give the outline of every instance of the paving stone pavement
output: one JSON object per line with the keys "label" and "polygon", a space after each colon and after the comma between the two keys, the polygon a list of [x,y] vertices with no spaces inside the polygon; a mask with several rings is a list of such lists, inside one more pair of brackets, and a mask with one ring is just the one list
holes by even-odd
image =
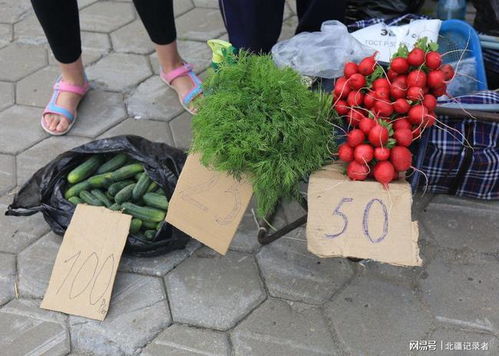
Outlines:
{"label": "paving stone pavement", "polygon": [[[130,0],[80,0],[83,58],[93,88],[80,106],[78,122],[68,136],[50,138],[39,126],[41,112],[51,94],[51,88],[59,71],[28,0],[2,0],[0,5],[0,216],[0,354],[11,355],[257,355],[307,356],[312,355],[425,355],[408,350],[411,341],[435,340],[439,349],[434,354],[499,355],[499,277],[499,203],[456,198],[443,195],[416,197],[412,214],[420,220],[420,243],[424,265],[416,268],[402,268],[369,261],[355,263],[345,259],[320,259],[306,252],[304,229],[298,229],[268,246],[260,246],[250,204],[227,255],[220,256],[193,240],[185,249],[154,258],[122,257],[107,318],[101,322],[39,309],[62,238],[52,233],[40,213],[27,217],[8,217],[3,214],[18,189],[35,171],[60,153],[94,139],[132,133],[187,150],[192,138],[192,117],[179,106],[176,93],[164,85],[158,77],[158,60]],[[174,0],[181,55],[204,77],[210,62],[210,51],[203,41],[212,37],[227,38],[216,0]],[[279,209],[272,225],[279,227],[301,216],[304,210],[296,203],[287,203]],[[287,1],[281,40],[293,35],[297,21],[295,1]],[[463,349],[452,353],[439,348],[449,344]],[[486,345],[488,350],[463,351],[468,346]]]}

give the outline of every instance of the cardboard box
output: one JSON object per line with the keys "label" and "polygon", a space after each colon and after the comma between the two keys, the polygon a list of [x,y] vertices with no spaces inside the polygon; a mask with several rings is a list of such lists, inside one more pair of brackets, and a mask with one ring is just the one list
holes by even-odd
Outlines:
{"label": "cardboard box", "polygon": [[410,186],[404,179],[390,183],[387,190],[381,184],[375,181],[351,181],[343,173],[343,164],[334,164],[325,167],[311,175],[308,190],[308,201],[307,242],[308,250],[319,257],[354,257],[374,260],[395,265],[408,266],[420,266],[422,261],[419,255],[417,222],[412,222],[411,215],[412,196]]}

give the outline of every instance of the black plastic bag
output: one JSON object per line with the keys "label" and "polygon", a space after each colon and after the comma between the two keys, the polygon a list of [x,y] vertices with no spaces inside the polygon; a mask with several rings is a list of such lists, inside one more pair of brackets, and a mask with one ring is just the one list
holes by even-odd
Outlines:
{"label": "black plastic bag", "polygon": [[388,19],[401,16],[410,13],[417,13],[424,3],[424,0],[349,0],[347,3],[346,18],[348,24],[359,20],[363,20],[373,18],[381,18]]}
{"label": "black plastic bag", "polygon": [[[142,163],[150,177],[160,185],[165,192],[168,199],[172,196],[180,173],[185,162],[186,153],[162,143],[151,142],[141,137],[127,135],[103,139],[94,141],[75,148],[60,155],[48,164],[39,170],[23,185],[5,214],[16,216],[26,216],[41,212],[54,233],[63,235],[71,219],[75,207],[64,198],[67,173],[91,155],[101,153],[115,153],[122,152]],[[125,253],[138,256],[155,256],[179,249],[184,248],[190,237],[169,224],[165,223],[152,241],[142,239],[138,236],[129,235],[125,248]]]}

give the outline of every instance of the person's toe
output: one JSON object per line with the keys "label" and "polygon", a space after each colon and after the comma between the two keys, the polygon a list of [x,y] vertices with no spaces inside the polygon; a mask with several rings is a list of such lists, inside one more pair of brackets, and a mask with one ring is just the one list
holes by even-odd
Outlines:
{"label": "person's toe", "polygon": [[55,131],[59,122],[59,117],[55,115],[50,115],[47,117],[48,125],[48,129],[52,131]]}
{"label": "person's toe", "polygon": [[59,119],[59,124],[57,126],[56,131],[58,132],[62,132],[66,130],[68,128],[69,124],[67,119],[63,118]]}

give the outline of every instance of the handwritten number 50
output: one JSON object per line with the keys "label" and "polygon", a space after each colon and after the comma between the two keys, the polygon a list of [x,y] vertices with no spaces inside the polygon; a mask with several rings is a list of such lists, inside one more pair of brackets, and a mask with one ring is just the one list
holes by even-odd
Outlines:
{"label": "handwritten number 50", "polygon": [[[370,242],[374,243],[378,243],[384,240],[388,233],[388,214],[387,209],[384,203],[379,199],[373,199],[367,203],[364,210],[363,219],[362,218],[363,224],[362,229],[365,236]],[[369,228],[369,217],[370,211],[374,203],[378,203],[381,207],[383,212],[383,230],[382,234],[378,238],[374,238],[370,235]],[[333,234],[326,234],[325,237],[330,238],[336,238],[344,234],[347,229],[349,222],[348,217],[345,213],[341,211],[341,208],[344,203],[348,203],[353,202],[353,198],[342,198],[338,205],[334,210],[332,216],[339,216],[343,222],[341,230],[337,233]]]}

